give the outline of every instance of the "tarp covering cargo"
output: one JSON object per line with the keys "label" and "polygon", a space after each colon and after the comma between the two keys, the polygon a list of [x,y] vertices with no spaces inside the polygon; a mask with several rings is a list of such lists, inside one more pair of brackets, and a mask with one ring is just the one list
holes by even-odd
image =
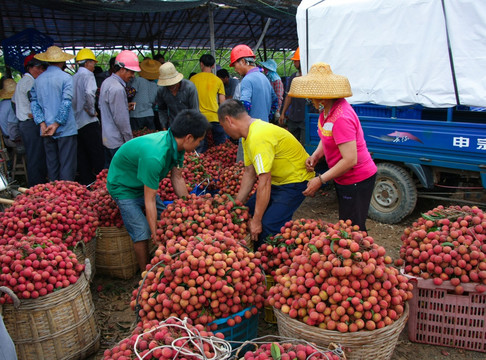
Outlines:
{"label": "tarp covering cargo", "polygon": [[298,8],[296,17],[303,73],[307,72],[313,63],[321,61],[329,63],[334,73],[348,76],[354,95],[349,99],[351,103],[370,103],[393,106],[416,104],[436,108],[449,107],[457,105],[486,106],[486,1],[471,0],[303,0]]}

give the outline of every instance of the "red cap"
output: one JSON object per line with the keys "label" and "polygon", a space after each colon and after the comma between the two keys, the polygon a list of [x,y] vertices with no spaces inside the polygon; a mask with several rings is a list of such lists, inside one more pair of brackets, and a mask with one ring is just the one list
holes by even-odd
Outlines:
{"label": "red cap", "polygon": [[24,59],[24,68],[26,68],[28,63],[34,59],[35,54],[33,53],[29,55]]}

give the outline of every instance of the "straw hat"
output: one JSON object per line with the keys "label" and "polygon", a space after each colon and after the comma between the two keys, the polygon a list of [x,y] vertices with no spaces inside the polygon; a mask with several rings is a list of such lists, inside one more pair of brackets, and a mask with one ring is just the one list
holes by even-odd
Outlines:
{"label": "straw hat", "polygon": [[17,83],[12,79],[8,78],[7,80],[6,78],[3,84],[3,88],[0,91],[0,98],[3,99],[11,99],[13,96]]}
{"label": "straw hat", "polygon": [[176,84],[182,80],[183,78],[183,74],[179,73],[171,62],[167,62],[163,64],[162,64],[159,69],[159,79],[157,84],[160,86],[171,86]]}
{"label": "straw hat", "polygon": [[159,76],[159,69],[162,64],[159,62],[155,60],[149,59],[144,59],[140,64],[141,71],[140,71],[139,75],[144,78],[148,80],[154,80],[158,78]]}
{"label": "straw hat", "polygon": [[261,66],[269,70],[270,71],[276,72],[277,70],[277,64],[273,59],[269,59],[269,60],[260,63]]}
{"label": "straw hat", "polygon": [[342,98],[352,96],[352,93],[349,80],[344,76],[333,74],[329,65],[322,62],[320,62],[313,65],[307,75],[293,78],[288,96],[302,98],[331,99]]}
{"label": "straw hat", "polygon": [[59,47],[55,46],[52,46],[48,48],[46,52],[41,53],[34,56],[38,60],[52,63],[65,62],[74,58],[76,56],[63,52]]}

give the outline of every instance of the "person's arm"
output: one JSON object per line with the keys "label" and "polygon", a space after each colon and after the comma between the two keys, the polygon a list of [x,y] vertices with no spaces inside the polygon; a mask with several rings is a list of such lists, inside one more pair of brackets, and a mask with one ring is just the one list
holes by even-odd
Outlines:
{"label": "person's arm", "polygon": [[162,127],[162,130],[166,130],[169,126],[169,124],[168,107],[164,99],[163,93],[164,89],[165,88],[161,87],[158,89],[157,96],[157,100],[156,100],[158,108],[159,120]]}
{"label": "person's arm", "polygon": [[240,201],[242,203],[246,203],[248,196],[253,188],[254,185],[257,179],[256,173],[255,169],[253,165],[250,165],[245,167],[240,186],[240,189],[236,197],[236,200]]}
{"label": "person's arm", "polygon": [[218,94],[218,100],[220,105],[226,100],[226,96],[222,94]]}
{"label": "person's arm", "polygon": [[157,225],[157,217],[156,198],[157,190],[152,189],[144,184],[144,198],[146,217],[148,223],[150,228],[153,240],[155,237]]}
{"label": "person's arm", "polygon": [[255,210],[252,218],[250,219],[249,224],[251,236],[254,241],[258,240],[258,236],[262,231],[262,219],[265,212],[268,206],[270,200],[271,192],[271,173],[261,173],[258,178],[259,178],[255,207]]}
{"label": "person's arm", "polygon": [[285,98],[283,106],[281,110],[279,120],[279,124],[282,125],[284,124],[285,116],[285,114],[290,106],[293,98],[287,95]]}
{"label": "person's arm", "polygon": [[110,106],[113,117],[113,121],[118,130],[122,137],[124,142],[126,142],[132,139],[133,135],[130,124],[128,107],[126,94],[125,89],[122,88],[118,90],[113,92],[113,96],[111,100],[108,104]]}
{"label": "person's arm", "polygon": [[87,79],[85,89],[85,99],[83,108],[89,115],[93,117],[97,115],[95,106],[96,94],[97,89],[95,77],[94,76],[87,77]]}
{"label": "person's arm", "polygon": [[188,109],[192,109],[197,110],[199,111],[199,107],[198,96],[197,90],[194,84],[191,81],[192,87],[193,89],[188,91]]}
{"label": "person's arm", "polygon": [[324,173],[312,179],[308,182],[307,189],[303,193],[303,195],[308,196],[313,196],[318,189],[319,189],[321,185],[331,180],[344,174],[353,168],[357,163],[357,150],[356,141],[355,140],[340,144],[338,146],[342,158],[332,167]]}
{"label": "person's arm", "polygon": [[276,81],[274,90],[278,99],[278,106],[276,112],[278,113],[282,106],[283,97],[284,93],[284,89],[283,82],[279,79],[280,80]]}
{"label": "person's arm", "polygon": [[179,197],[188,197],[189,195],[185,181],[183,177],[182,176],[182,171],[180,168],[174,167],[171,171],[171,182],[174,189],[175,194]]}
{"label": "person's arm", "polygon": [[38,103],[36,90],[34,85],[31,90],[30,92],[31,102],[31,109],[33,117],[35,123],[40,126],[41,134],[41,136],[46,136],[45,133],[46,135],[47,126],[45,122],[45,117],[42,109],[39,103]]}

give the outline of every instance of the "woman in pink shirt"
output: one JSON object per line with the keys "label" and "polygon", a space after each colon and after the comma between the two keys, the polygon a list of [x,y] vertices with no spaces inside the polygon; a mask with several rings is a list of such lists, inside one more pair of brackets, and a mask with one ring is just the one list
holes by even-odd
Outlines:
{"label": "woman in pink shirt", "polygon": [[352,95],[348,79],[343,76],[333,74],[328,64],[322,63],[316,63],[311,68],[308,74],[294,79],[291,85],[289,96],[311,99],[315,108],[319,110],[318,133],[321,140],[316,150],[306,161],[307,170],[311,171],[320,159],[325,156],[329,169],[308,182],[304,195],[313,196],[319,188],[330,180],[334,180],[339,206],[339,218],[343,220],[349,219],[362,230],[366,231],[365,225],[376,176],[377,168],[368,151],[359,119],[351,106],[344,98]]}

